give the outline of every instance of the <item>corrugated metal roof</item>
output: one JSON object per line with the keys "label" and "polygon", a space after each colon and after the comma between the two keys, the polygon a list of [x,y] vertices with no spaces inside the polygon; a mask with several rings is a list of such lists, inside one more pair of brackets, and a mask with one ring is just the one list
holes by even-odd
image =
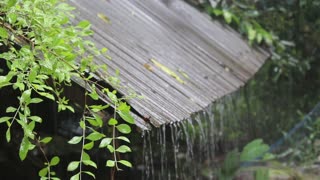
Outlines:
{"label": "corrugated metal roof", "polygon": [[[234,31],[218,22],[210,20],[210,18],[181,0],[162,1],[158,0],[126,0],[122,1],[116,0],[74,0],[70,3],[77,8],[76,20],[81,20],[85,19],[90,21],[95,34],[91,39],[100,47],[105,47],[109,49],[112,61],[102,58],[94,60],[99,64],[107,64],[110,71],[120,70],[121,84],[130,88],[142,95],[143,99],[136,98],[129,100],[129,104],[135,109],[137,125],[143,128],[148,127],[141,117],[148,117],[153,125],[157,127],[166,123],[177,122],[187,118],[194,113],[200,111],[219,98],[234,91],[244,84],[261,67],[268,55],[261,50],[252,48]],[[124,95],[130,93],[125,89],[118,89]],[[102,15],[107,17],[110,21],[102,18]]]}

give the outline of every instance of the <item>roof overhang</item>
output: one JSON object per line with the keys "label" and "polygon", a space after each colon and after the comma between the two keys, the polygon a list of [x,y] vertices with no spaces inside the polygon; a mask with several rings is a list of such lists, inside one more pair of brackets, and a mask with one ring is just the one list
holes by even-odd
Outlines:
{"label": "roof overhang", "polygon": [[[111,61],[102,57],[95,60],[96,64],[107,64],[110,72],[114,73],[118,68],[120,72],[121,85],[128,88],[116,89],[125,96],[129,94],[129,88],[144,97],[131,99],[128,102],[135,111],[134,115],[138,126],[143,129],[149,129],[149,122],[157,127],[163,124],[181,121],[188,118],[193,114],[202,110],[216,100],[236,90],[245,84],[258,70],[269,56],[266,52],[258,48],[253,48],[236,32],[230,28],[216,21],[212,21],[209,16],[205,15],[181,0],[171,0],[169,4],[159,0],[141,0],[137,1],[131,0],[122,1],[114,0],[73,0],[69,3],[77,8],[76,20],[89,20],[95,33],[90,39],[99,47],[107,47],[112,58]],[[147,123],[144,117],[149,119]]]}

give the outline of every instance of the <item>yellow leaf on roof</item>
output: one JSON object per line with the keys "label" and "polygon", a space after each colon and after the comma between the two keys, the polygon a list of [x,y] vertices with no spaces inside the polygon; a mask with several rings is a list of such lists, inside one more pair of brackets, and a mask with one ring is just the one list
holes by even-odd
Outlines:
{"label": "yellow leaf on roof", "polygon": [[163,65],[154,59],[152,58],[149,60],[156,65],[154,66],[156,66],[162,70],[162,71],[176,79],[179,83],[184,84],[186,83],[173,71],[167,67]]}
{"label": "yellow leaf on roof", "polygon": [[105,15],[101,13],[98,13],[97,16],[104,21],[104,22],[109,23],[111,22],[109,18]]}

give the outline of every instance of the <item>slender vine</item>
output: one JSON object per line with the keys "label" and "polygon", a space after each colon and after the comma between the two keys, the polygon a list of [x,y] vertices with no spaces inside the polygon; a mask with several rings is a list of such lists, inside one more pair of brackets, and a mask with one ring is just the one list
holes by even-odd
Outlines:
{"label": "slender vine", "polygon": [[[6,139],[9,144],[11,140],[12,124],[16,122],[23,131],[23,137],[20,145],[19,156],[22,161],[27,157],[28,153],[37,147],[41,152],[45,160],[43,168],[39,172],[40,179],[59,179],[53,168],[59,164],[60,158],[55,156],[49,160],[43,146],[51,141],[53,137],[40,138],[35,131],[35,127],[46,120],[34,114],[29,107],[33,104],[41,104],[45,98],[56,102],[58,111],[75,111],[68,99],[64,94],[64,87],[72,85],[72,78],[79,79],[85,83],[84,106],[79,125],[82,129],[82,135],[72,137],[67,143],[72,144],[81,144],[81,148],[79,160],[70,162],[66,170],[75,173],[70,180],[81,180],[84,173],[95,179],[95,174],[85,170],[83,166],[98,168],[97,164],[90,158],[90,150],[94,148],[95,142],[99,142],[99,148],[105,149],[110,154],[110,158],[106,161],[106,166],[118,170],[122,170],[120,166],[133,167],[129,161],[120,159],[120,154],[132,152],[128,145],[130,141],[125,135],[131,133],[131,125],[134,121],[130,111],[130,107],[125,101],[133,96],[119,98],[117,91],[105,87],[98,83],[98,79],[110,83],[114,86],[119,86],[119,80],[117,76],[112,76],[107,73],[103,74],[97,72],[102,69],[106,72],[105,65],[99,66],[93,62],[96,57],[110,58],[107,54],[107,48],[98,49],[93,43],[85,38],[93,34],[88,21],[84,20],[75,25],[70,21],[74,17],[72,12],[75,8],[60,0],[2,0],[0,4],[0,47],[5,50],[0,55],[0,61],[7,66],[0,68],[0,88],[12,88],[18,95],[16,100],[17,104],[6,108],[6,115],[0,116],[0,123],[7,124]],[[100,114],[111,106],[114,110],[113,116],[105,124]],[[107,134],[100,133],[98,130],[106,126],[113,130]],[[107,100],[108,104],[101,103],[101,99]],[[87,98],[92,100],[93,104],[88,104]]]}

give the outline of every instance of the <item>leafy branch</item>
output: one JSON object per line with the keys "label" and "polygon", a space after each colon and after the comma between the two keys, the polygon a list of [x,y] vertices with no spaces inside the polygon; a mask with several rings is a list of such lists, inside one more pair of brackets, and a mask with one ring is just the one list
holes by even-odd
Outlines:
{"label": "leafy branch", "polygon": [[[134,124],[134,120],[130,113],[130,107],[124,101],[131,97],[118,98],[117,91],[112,91],[99,84],[94,76],[119,87],[118,77],[106,74],[96,73],[101,69],[105,71],[106,67],[97,65],[93,62],[95,57],[102,56],[108,57],[107,48],[97,49],[93,42],[84,39],[93,34],[90,23],[84,20],[75,25],[71,23],[73,7],[58,0],[26,0],[22,1],[16,0],[5,0],[0,3],[0,47],[6,47],[6,51],[0,54],[0,58],[7,65],[5,73],[0,75],[0,88],[11,88],[19,94],[17,98],[18,102],[18,107],[10,106],[5,112],[12,115],[0,117],[0,123],[7,123],[8,127],[6,134],[7,142],[11,140],[11,127],[14,122],[18,122],[19,126],[24,132],[20,147],[19,154],[21,160],[25,159],[30,151],[38,147],[45,158],[44,167],[39,172],[40,179],[59,179],[51,168],[59,164],[61,158],[54,156],[50,161],[42,147],[51,141],[53,137],[47,137],[43,139],[37,139],[35,129],[36,125],[43,122],[42,118],[34,115],[30,108],[30,104],[41,104],[45,98],[54,101],[58,104],[58,111],[68,110],[74,112],[74,108],[69,104],[69,100],[64,95],[64,87],[72,84],[71,77],[79,78],[85,85],[84,103],[82,115],[79,125],[82,129],[82,135],[72,137],[68,144],[81,144],[80,160],[69,162],[67,170],[71,172],[80,169],[71,179],[76,180],[82,178],[83,173],[95,178],[94,173],[83,170],[83,165],[98,168],[95,162],[91,160],[89,151],[94,148],[95,142],[100,142],[99,148],[104,148],[111,153],[111,158],[106,162],[106,166],[120,170],[119,164],[132,168],[130,161],[120,159],[120,154],[131,152],[130,148],[127,144],[131,142],[125,135],[131,133],[130,124]],[[114,108],[113,117],[105,124],[99,114],[103,114],[110,105]],[[103,134],[98,130],[106,126],[112,129],[111,134]],[[108,99],[109,104],[102,104],[99,99]],[[96,104],[87,104],[88,97]],[[117,136],[117,133],[122,133],[122,136]]]}

